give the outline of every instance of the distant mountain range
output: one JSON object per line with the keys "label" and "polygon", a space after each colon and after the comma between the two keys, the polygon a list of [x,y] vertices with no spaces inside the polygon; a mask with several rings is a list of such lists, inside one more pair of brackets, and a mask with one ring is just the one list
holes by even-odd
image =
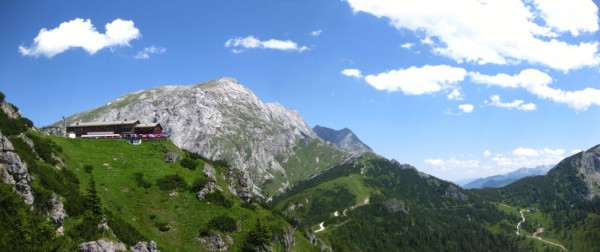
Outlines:
{"label": "distant mountain range", "polygon": [[359,139],[350,129],[344,128],[340,130],[336,130],[318,125],[312,129],[317,135],[320,138],[335,145],[340,148],[352,152],[373,152],[373,150]]}
{"label": "distant mountain range", "polygon": [[551,169],[555,166],[546,165],[548,166],[539,166],[532,168],[521,168],[512,172],[505,174],[476,179],[471,181],[467,181],[465,184],[461,185],[465,189],[488,188],[498,188],[503,187],[525,177],[544,175]]}

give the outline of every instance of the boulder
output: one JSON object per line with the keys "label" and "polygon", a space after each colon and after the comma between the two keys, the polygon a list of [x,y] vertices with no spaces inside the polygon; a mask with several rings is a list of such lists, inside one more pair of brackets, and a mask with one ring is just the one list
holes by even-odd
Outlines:
{"label": "boulder", "polygon": [[160,252],[157,247],[157,246],[156,242],[152,241],[148,242],[150,243],[143,241],[139,241],[135,246],[131,247],[131,251],[134,252]]}
{"label": "boulder", "polygon": [[87,242],[79,244],[79,251],[82,252],[108,252],[123,251],[127,251],[125,244],[113,241],[106,240],[100,239],[101,240]]}

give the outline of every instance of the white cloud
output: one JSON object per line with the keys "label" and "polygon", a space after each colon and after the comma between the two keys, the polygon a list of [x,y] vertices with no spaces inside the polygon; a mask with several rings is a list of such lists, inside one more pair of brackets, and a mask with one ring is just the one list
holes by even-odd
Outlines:
{"label": "white cloud", "polygon": [[460,160],[453,157],[447,160],[439,159],[424,159],[424,163],[433,167],[439,170],[445,171],[450,170],[456,170],[475,169],[480,167],[480,162],[477,160]]}
{"label": "white cloud", "polygon": [[525,148],[522,147],[515,149],[511,153],[515,156],[521,156],[536,157],[540,154],[539,153],[537,150],[529,148]]}
{"label": "white cloud", "polygon": [[511,109],[515,108],[522,111],[533,111],[537,109],[536,105],[532,103],[526,103],[525,104],[523,100],[515,100],[511,102],[502,102],[500,96],[498,95],[492,95],[490,98],[491,102],[486,100],[486,103],[496,107],[507,108]]}
{"label": "white cloud", "polygon": [[471,113],[473,111],[474,107],[472,104],[462,104],[457,107],[464,113]]}
{"label": "white cloud", "polygon": [[150,46],[152,47],[145,47],[144,50],[138,52],[134,57],[136,59],[149,59],[151,54],[162,54],[166,52],[166,48],[162,47]]}
{"label": "white cloud", "polygon": [[344,75],[349,77],[360,78],[362,78],[363,77],[361,71],[358,69],[345,69],[341,72],[343,76]]}
{"label": "white cloud", "polygon": [[[432,47],[433,52],[453,59],[459,62],[472,62],[480,64],[507,64],[524,61],[534,64],[540,64],[555,69],[566,71],[583,67],[599,65],[600,61],[598,54],[598,43],[595,38],[590,38],[588,42],[581,42],[577,44],[571,44],[561,39],[560,35],[566,30],[572,31],[594,31],[598,28],[592,24],[597,9],[589,3],[569,6],[566,14],[560,16],[550,4],[534,4],[530,1],[508,0],[490,0],[484,1],[462,0],[449,1],[427,0],[398,1],[346,0],[355,12],[362,12],[390,20],[390,24],[399,30],[410,30],[423,37],[420,42]],[[540,14],[549,25],[543,26],[535,23]],[[583,16],[571,21],[566,21],[581,12]],[[569,5],[570,1],[563,4]]]}
{"label": "white cloud", "polygon": [[285,51],[295,51],[302,52],[309,49],[305,46],[299,46],[296,42],[289,40],[281,40],[271,39],[263,41],[258,39],[253,36],[248,36],[246,37],[239,37],[227,40],[225,44],[227,48],[231,47],[234,53],[240,53],[242,49],[251,49],[258,48],[271,49]]}
{"label": "white cloud", "polygon": [[407,43],[402,44],[401,47],[405,49],[410,49],[416,44],[412,43],[407,42]]}
{"label": "white cloud", "polygon": [[550,0],[534,0],[535,4],[546,24],[559,32],[569,32],[574,36],[578,36],[580,32],[595,32],[599,29],[598,24],[598,9],[592,0],[572,0],[568,1]]}
{"label": "white cloud", "polygon": [[488,157],[492,155],[492,154],[489,150],[485,150],[483,153],[484,157]]}
{"label": "white cloud", "polygon": [[130,20],[117,19],[105,25],[106,32],[103,34],[98,32],[92,23],[90,19],[85,19],[78,18],[73,20],[61,23],[57,28],[51,29],[42,28],[39,33],[34,39],[34,43],[29,47],[23,46],[19,46],[19,52],[23,55],[37,57],[41,55],[51,58],[71,48],[81,48],[85,50],[90,54],[94,54],[105,47],[128,46],[130,41],[142,37],[139,29],[135,27],[134,22]]}
{"label": "white cloud", "polygon": [[584,150],[580,149],[573,149],[572,151],[571,149],[571,154],[576,154]]}
{"label": "white cloud", "polygon": [[447,98],[450,100],[462,100],[464,99],[464,95],[462,94],[461,89],[460,87],[454,87],[451,92],[447,95]]}
{"label": "white cloud", "polygon": [[426,65],[420,68],[414,66],[406,69],[393,70],[375,75],[366,75],[365,81],[378,90],[384,90],[390,92],[402,91],[405,95],[420,95],[434,93],[446,89],[454,87],[455,83],[462,81],[467,73],[465,69],[461,68],[444,65],[430,66],[432,65]]}
{"label": "white cloud", "polygon": [[311,36],[315,37],[319,36],[322,32],[322,30],[314,30],[316,31],[312,31],[310,34]]}
{"label": "white cloud", "polygon": [[553,80],[548,74],[535,69],[526,69],[515,75],[502,74],[498,74],[494,76],[477,73],[469,73],[470,77],[473,82],[493,86],[497,86],[505,88],[522,88],[542,99],[548,99],[558,103],[568,104],[566,105],[577,110],[584,110],[593,105],[600,105],[600,89],[588,88],[575,91],[565,91],[560,89],[556,89],[549,86]]}

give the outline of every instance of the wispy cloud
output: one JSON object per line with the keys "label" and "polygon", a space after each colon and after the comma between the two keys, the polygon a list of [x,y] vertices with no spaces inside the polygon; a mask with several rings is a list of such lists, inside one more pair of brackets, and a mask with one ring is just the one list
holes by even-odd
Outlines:
{"label": "wispy cloud", "polygon": [[457,107],[464,113],[469,113],[473,112],[474,108],[475,107],[471,104],[462,104]]}
{"label": "wispy cloud", "polygon": [[426,65],[422,67],[412,67],[404,69],[393,70],[375,75],[367,75],[364,80],[370,85],[379,90],[391,92],[401,91],[407,95],[419,95],[428,94],[455,87],[454,84],[463,80],[467,73],[465,69],[446,65]]}
{"label": "wispy cloud", "polygon": [[522,111],[533,111],[537,109],[537,106],[533,103],[526,103],[522,100],[515,100],[511,102],[502,102],[500,96],[498,95],[493,95],[490,97],[490,101],[485,100],[486,104],[489,104],[498,107],[511,109],[515,108]]}
{"label": "wispy cloud", "polygon": [[359,79],[363,77],[361,71],[358,69],[345,69],[340,73],[343,75],[350,77],[359,78]]}
{"label": "wispy cloud", "polygon": [[283,40],[271,39],[262,41],[257,38],[253,36],[248,36],[246,37],[239,37],[227,40],[225,43],[225,48],[232,48],[233,53],[239,53],[243,51],[243,49],[254,49],[258,48],[269,49],[284,51],[293,51],[302,52],[310,49],[305,46],[299,46],[296,42],[289,40]]}
{"label": "wispy cloud", "polygon": [[470,73],[471,79],[474,83],[485,84],[491,86],[497,86],[505,88],[522,88],[542,99],[548,99],[558,103],[563,103],[577,110],[584,110],[593,105],[600,105],[600,89],[588,88],[576,91],[565,91],[560,89],[556,89],[549,86],[553,80],[548,74],[535,69],[526,69],[515,75],[501,74],[493,75],[488,75],[477,73]]}
{"label": "wispy cloud", "polygon": [[37,57],[41,55],[51,58],[63,52],[72,48],[82,48],[90,54],[94,54],[98,51],[106,47],[129,46],[130,41],[142,37],[139,29],[135,27],[134,22],[130,20],[117,19],[105,25],[106,32],[104,34],[97,31],[90,19],[85,19],[78,18],[73,20],[61,23],[57,28],[50,29],[42,28],[39,33],[34,39],[33,44],[29,47],[21,45],[18,49],[21,55]]}
{"label": "wispy cloud", "polygon": [[323,31],[319,29],[320,30],[318,30],[313,31],[309,34],[314,37],[320,36],[320,35],[322,32]]}
{"label": "wispy cloud", "polygon": [[149,59],[151,54],[162,54],[166,52],[166,48],[162,47],[150,46],[152,47],[145,47],[144,50],[138,52],[134,57],[136,59]]}

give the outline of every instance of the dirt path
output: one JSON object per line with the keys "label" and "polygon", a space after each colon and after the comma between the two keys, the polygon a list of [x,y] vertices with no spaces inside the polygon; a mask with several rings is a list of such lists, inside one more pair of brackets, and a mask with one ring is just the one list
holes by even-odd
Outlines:
{"label": "dirt path", "polygon": [[[548,244],[560,247],[562,250],[567,251],[568,251],[563,245],[549,241],[543,239],[535,234],[533,236],[527,235],[528,238],[537,239],[547,244]],[[524,213],[524,212],[528,210],[521,210],[520,212],[522,220],[517,224],[517,229],[516,234],[519,235],[520,235],[520,227],[522,223],[526,221]]]}
{"label": "dirt path", "polygon": [[322,222],[319,224],[320,228],[319,229],[314,231],[314,233],[317,233],[322,231],[325,230],[324,222]]}

